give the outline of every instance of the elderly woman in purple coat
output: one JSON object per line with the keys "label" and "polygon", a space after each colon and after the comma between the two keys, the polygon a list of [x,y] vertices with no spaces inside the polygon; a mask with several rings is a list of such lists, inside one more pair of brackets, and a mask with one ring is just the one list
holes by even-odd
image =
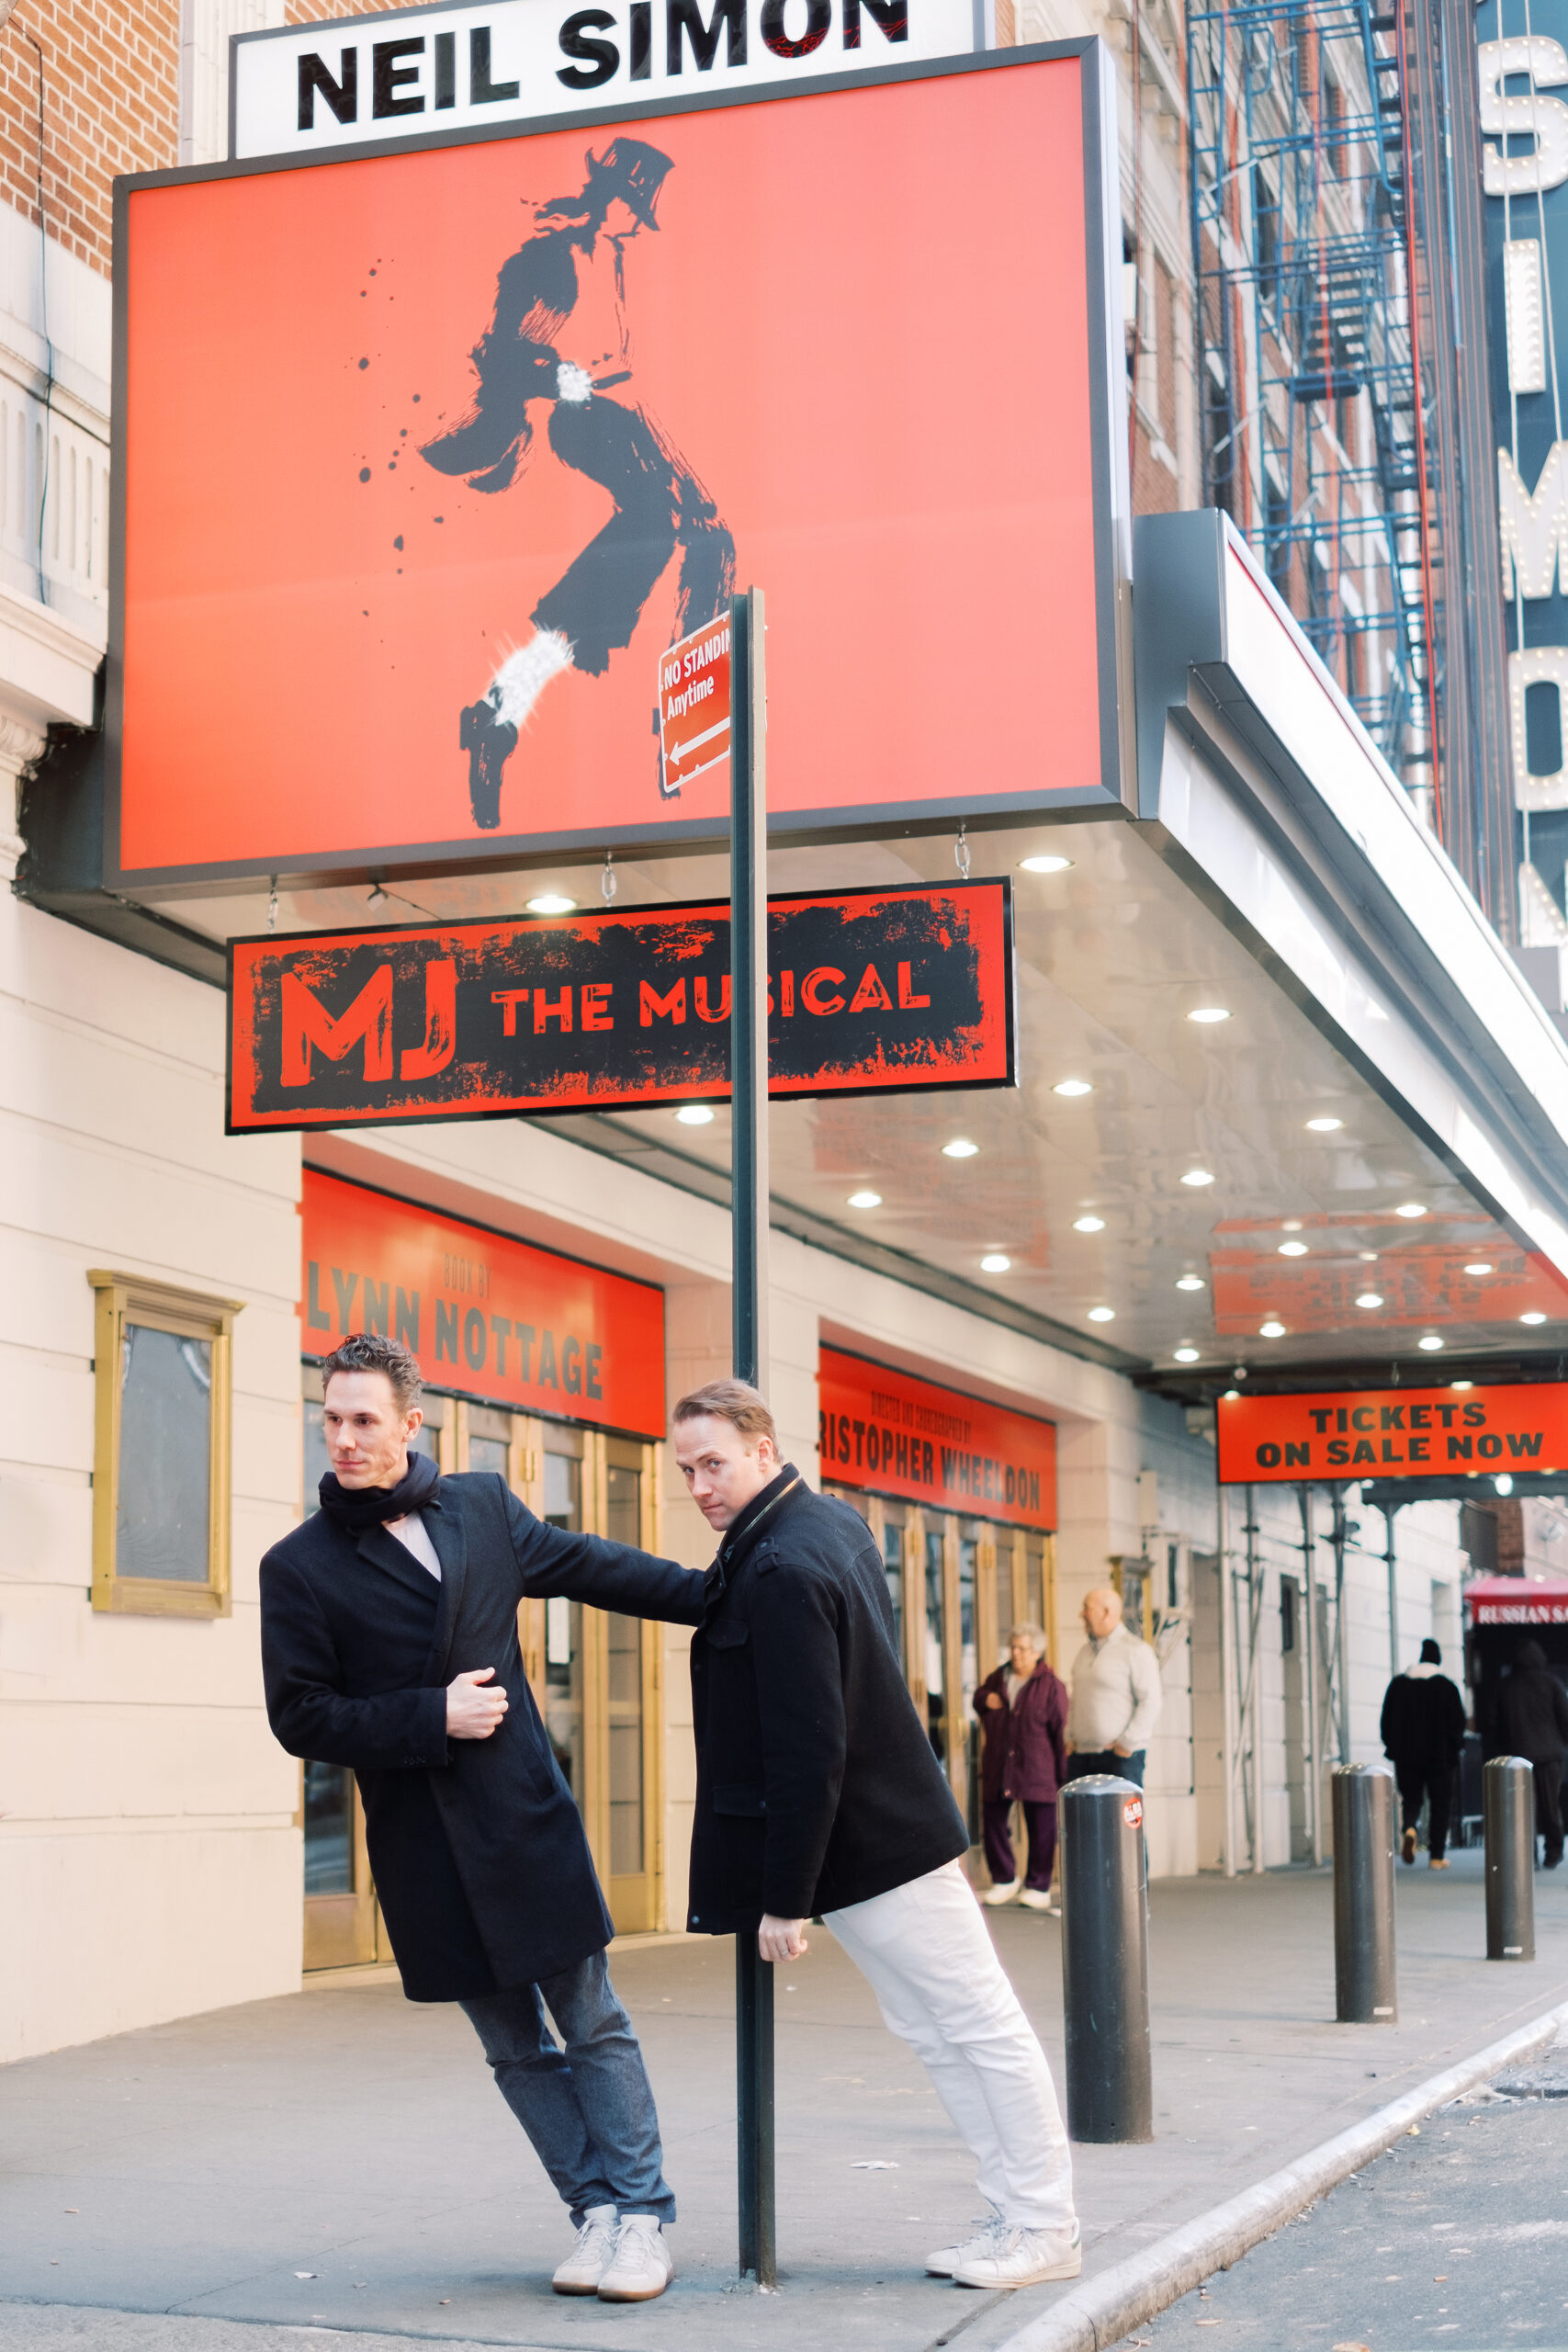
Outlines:
{"label": "elderly woman in purple coat", "polygon": [[[1024,1623],[1010,1630],[1009,1661],[978,1686],[973,1701],[982,1729],[981,1777],[983,1832],[987,1862],[994,1883],[982,1900],[992,1906],[1017,1899],[1021,1906],[1036,1910],[1058,1910],[1050,1892],[1056,1841],[1056,1797],[1066,1774],[1064,1739],[1068,1706],[1067,1689],[1044,1659],[1045,1634],[1040,1626]],[[1027,1835],[1027,1869],[1021,1883],[1010,1829],[1013,1804],[1021,1804]]]}

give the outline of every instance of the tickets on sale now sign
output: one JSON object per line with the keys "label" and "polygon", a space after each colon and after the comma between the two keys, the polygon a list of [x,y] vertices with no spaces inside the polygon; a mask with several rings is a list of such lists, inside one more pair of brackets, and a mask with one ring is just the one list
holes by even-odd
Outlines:
{"label": "tickets on sale now sign", "polygon": [[1568,1382],[1501,1386],[1221,1397],[1216,1404],[1218,1474],[1221,1484],[1371,1477],[1448,1477],[1477,1471],[1556,1472],[1568,1466]]}

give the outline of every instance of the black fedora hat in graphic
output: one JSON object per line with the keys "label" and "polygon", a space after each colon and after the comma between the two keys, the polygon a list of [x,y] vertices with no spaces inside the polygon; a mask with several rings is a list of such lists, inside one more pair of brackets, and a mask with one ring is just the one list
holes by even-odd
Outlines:
{"label": "black fedora hat in graphic", "polygon": [[630,139],[615,139],[601,157],[591,153],[586,156],[590,190],[597,196],[619,195],[646,227],[657,231],[656,206],[661,184],[672,167],[672,159],[648,144]]}

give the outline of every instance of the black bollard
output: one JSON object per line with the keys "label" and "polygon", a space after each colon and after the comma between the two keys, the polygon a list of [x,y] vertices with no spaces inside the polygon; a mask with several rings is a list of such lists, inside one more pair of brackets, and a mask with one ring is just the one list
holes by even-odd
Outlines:
{"label": "black bollard", "polygon": [[1393,1777],[1385,1765],[1337,1765],[1332,1772],[1332,1803],[1337,2017],[1338,2022],[1394,2022],[1397,2017],[1394,1922],[1394,1853],[1396,1820]]}
{"label": "black bollard", "polygon": [[1535,1849],[1534,1770],[1528,1759],[1517,1757],[1495,1757],[1483,1769],[1483,1795],[1487,1959],[1532,1962],[1535,1957],[1533,1892]]}
{"label": "black bollard", "polygon": [[1094,1774],[1068,1782],[1060,1799],[1067,2129],[1072,2140],[1088,2143],[1136,2143],[1152,2139],[1152,2089],[1148,2005],[1147,1900],[1142,1791],[1117,1776]]}

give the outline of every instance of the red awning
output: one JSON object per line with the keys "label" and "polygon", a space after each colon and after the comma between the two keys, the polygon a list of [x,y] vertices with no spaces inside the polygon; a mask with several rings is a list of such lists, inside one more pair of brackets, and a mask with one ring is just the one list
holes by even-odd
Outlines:
{"label": "red awning", "polygon": [[1557,1578],[1543,1579],[1498,1576],[1478,1578],[1464,1588],[1463,1600],[1469,1622],[1472,1627],[1568,1625],[1568,1580]]}

